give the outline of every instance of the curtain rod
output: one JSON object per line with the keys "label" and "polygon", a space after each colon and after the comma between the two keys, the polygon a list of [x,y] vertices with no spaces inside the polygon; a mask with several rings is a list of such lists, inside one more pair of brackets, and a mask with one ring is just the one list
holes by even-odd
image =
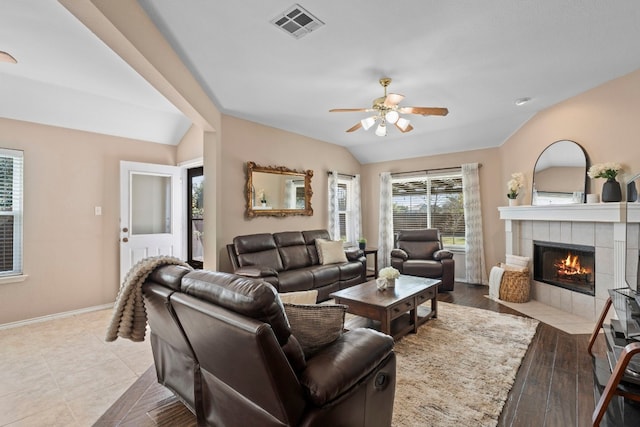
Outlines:
{"label": "curtain rod", "polygon": [[[338,176],[348,177],[351,178],[355,178],[355,175],[342,173],[338,172]],[[332,171],[327,171],[327,174],[330,175],[332,174]]]}
{"label": "curtain rod", "polygon": [[[427,173],[437,171],[442,171],[460,169],[463,167],[461,166],[454,166],[452,167],[434,168],[430,169],[418,170],[402,172],[391,173],[392,176],[397,175],[411,174],[419,172],[423,172]],[[482,164],[478,164],[478,168],[482,168]]]}

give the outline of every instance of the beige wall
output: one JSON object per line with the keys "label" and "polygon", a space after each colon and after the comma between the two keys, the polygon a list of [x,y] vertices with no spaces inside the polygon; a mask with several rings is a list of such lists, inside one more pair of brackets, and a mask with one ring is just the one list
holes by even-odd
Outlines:
{"label": "beige wall", "polygon": [[584,168],[566,167],[550,167],[544,170],[536,172],[536,187],[538,191],[548,191],[572,193],[576,191],[581,191],[584,187]]}
{"label": "beige wall", "polygon": [[[623,183],[625,179],[640,171],[640,145],[638,141],[640,129],[640,70],[604,84],[577,96],[569,99],[537,114],[499,148],[503,166],[501,183],[505,185],[511,173],[521,171],[526,175],[527,187],[523,193],[523,203],[530,204],[531,194],[532,171],[538,156],[547,146],[555,141],[566,139],[575,141],[583,147],[591,164],[605,162],[620,162],[624,167],[625,172],[618,180]],[[590,192],[600,194],[604,179],[589,180]]]}
{"label": "beige wall", "polygon": [[203,131],[193,124],[182,138],[177,148],[177,160],[178,164],[204,158],[203,157],[204,148],[203,145]]}
{"label": "beige wall", "polygon": [[[176,164],[176,147],[4,119],[0,119],[0,147],[24,150],[25,179],[24,254],[24,271],[28,278],[22,283],[0,284],[0,324],[110,303],[114,301],[119,285],[119,161],[123,160],[167,164]],[[102,216],[94,216],[95,206],[102,206]]]}
{"label": "beige wall", "polygon": [[[327,171],[334,170],[349,174],[359,173],[361,164],[343,147],[236,118],[223,115],[222,124],[221,173],[217,175],[222,183],[219,187],[222,194],[217,214],[222,216],[217,238],[219,270],[231,271],[225,245],[238,235],[295,230],[327,229]],[[249,219],[245,217],[245,207],[246,161],[252,161],[261,166],[282,166],[297,170],[312,170],[314,174],[311,181],[313,193],[312,200],[313,216],[273,217],[260,217]]]}
{"label": "beige wall", "polygon": [[363,165],[362,170],[362,185],[363,227],[365,236],[371,245],[377,245],[378,240],[379,200],[379,175],[383,172],[389,172],[393,173],[449,167],[455,167],[467,163],[479,163],[483,165],[479,170],[481,188],[481,200],[484,225],[483,229],[487,270],[504,256],[505,241],[503,226],[498,218],[497,207],[505,200],[506,187],[500,180],[501,162],[498,149],[484,149],[464,152]]}

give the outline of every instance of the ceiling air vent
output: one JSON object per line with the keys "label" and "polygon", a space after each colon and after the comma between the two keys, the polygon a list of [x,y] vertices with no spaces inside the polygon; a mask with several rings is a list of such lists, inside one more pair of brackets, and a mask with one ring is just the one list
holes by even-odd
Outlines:
{"label": "ceiling air vent", "polygon": [[298,39],[324,25],[324,23],[303,8],[299,4],[295,4],[278,16],[271,20],[271,23],[275,25],[291,35],[295,38]]}

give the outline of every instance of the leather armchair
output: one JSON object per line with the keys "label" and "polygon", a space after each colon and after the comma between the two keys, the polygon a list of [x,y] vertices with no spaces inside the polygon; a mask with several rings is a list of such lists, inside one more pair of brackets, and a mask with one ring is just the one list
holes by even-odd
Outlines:
{"label": "leather armchair", "polygon": [[438,229],[423,229],[419,230],[403,230],[396,233],[394,248],[391,252],[391,266],[399,270],[401,274],[441,279],[442,284],[438,287],[439,291],[453,291],[455,266],[452,252],[443,249],[440,233]]}
{"label": "leather armchair", "polygon": [[[165,373],[170,372],[176,381],[168,385],[183,401],[191,403],[199,425],[224,426],[361,426],[390,426],[395,392],[396,361],[392,338],[371,329],[359,328],[348,331],[315,353],[306,357],[291,328],[282,303],[274,287],[267,282],[226,273],[199,270],[186,273],[170,267],[159,267],[144,284],[146,302],[155,288],[166,288],[153,308],[155,315],[149,318],[152,334],[163,337],[162,352],[154,352],[155,365],[168,365],[159,370]],[[163,303],[168,305],[169,310],[161,308]],[[173,323],[179,326],[179,335]],[[162,333],[167,328],[171,333]]]}

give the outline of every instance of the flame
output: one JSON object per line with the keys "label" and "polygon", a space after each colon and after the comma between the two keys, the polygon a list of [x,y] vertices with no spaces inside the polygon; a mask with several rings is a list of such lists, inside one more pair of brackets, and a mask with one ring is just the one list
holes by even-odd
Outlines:
{"label": "flame", "polygon": [[565,276],[569,276],[581,274],[587,274],[591,273],[591,269],[587,268],[583,268],[580,264],[579,256],[573,255],[569,252],[566,258],[562,260],[557,261],[554,265],[557,269],[558,275]]}

